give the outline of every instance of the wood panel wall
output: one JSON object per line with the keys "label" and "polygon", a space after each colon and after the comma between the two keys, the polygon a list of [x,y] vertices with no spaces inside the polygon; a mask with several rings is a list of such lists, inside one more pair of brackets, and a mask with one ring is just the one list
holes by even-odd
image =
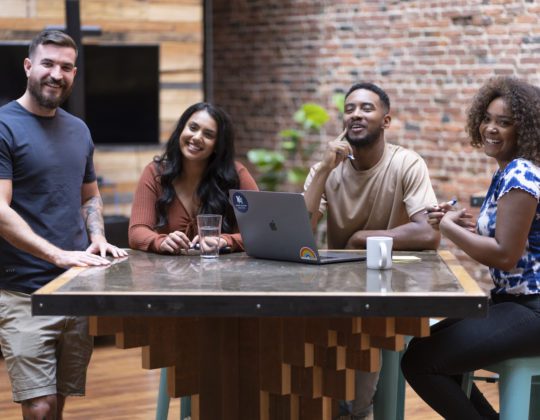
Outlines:
{"label": "wood panel wall", "polygon": [[[177,119],[186,107],[203,99],[202,76],[202,29],[202,0],[80,0],[81,25],[99,26],[102,30],[102,36],[84,38],[84,43],[160,44],[160,141],[165,142]],[[96,169],[107,185],[103,190],[107,213],[129,215],[132,193],[142,169],[161,150],[160,146],[150,147],[114,148],[97,146],[95,158]],[[28,40],[48,25],[65,25],[65,0],[0,0],[0,41]]]}

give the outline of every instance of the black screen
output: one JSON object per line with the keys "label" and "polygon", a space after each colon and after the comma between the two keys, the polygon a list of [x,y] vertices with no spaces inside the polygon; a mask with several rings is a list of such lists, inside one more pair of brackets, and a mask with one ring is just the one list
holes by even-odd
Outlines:
{"label": "black screen", "polygon": [[86,120],[96,143],[115,144],[131,144],[159,143],[159,50],[157,46],[131,46],[87,45],[85,49],[85,58]]}
{"label": "black screen", "polygon": [[0,70],[0,106],[10,101],[18,98],[24,94],[26,87],[26,77],[23,65],[24,60],[28,55],[28,44],[14,43],[8,43],[4,44],[0,44],[0,55],[1,59]]}
{"label": "black screen", "polygon": [[[159,144],[159,47],[154,45],[84,45],[85,73],[85,120],[91,131],[95,144],[114,144],[118,145],[141,144]],[[24,58],[28,56],[28,44],[4,43],[0,45],[0,105],[18,98],[24,93],[26,86],[26,78],[23,67]],[[80,83],[80,79],[76,79],[76,83]]]}

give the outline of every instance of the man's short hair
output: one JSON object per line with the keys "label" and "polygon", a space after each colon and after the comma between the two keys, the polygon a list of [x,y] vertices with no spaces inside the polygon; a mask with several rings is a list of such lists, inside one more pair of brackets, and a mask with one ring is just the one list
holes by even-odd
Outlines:
{"label": "man's short hair", "polygon": [[377,94],[384,106],[386,112],[388,113],[390,110],[390,100],[386,92],[378,86],[372,83],[366,82],[360,82],[362,83],[357,83],[352,86],[351,87],[345,96],[345,101],[349,95],[353,92],[360,89],[368,90],[373,92]]}
{"label": "man's short hair", "polygon": [[39,45],[44,45],[51,44],[62,47],[66,47],[73,48],[77,55],[78,51],[77,46],[73,39],[68,35],[63,32],[56,30],[47,30],[38,34],[31,42],[29,49],[29,57],[31,58],[34,54],[36,50]]}

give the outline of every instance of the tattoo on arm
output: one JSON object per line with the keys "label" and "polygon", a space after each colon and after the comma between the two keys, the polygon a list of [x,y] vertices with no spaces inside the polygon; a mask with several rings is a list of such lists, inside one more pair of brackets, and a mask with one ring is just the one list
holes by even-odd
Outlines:
{"label": "tattoo on arm", "polygon": [[87,200],[82,206],[81,210],[84,221],[89,235],[100,235],[104,236],[104,223],[102,214],[103,208],[103,204],[102,199],[98,196],[94,196]]}

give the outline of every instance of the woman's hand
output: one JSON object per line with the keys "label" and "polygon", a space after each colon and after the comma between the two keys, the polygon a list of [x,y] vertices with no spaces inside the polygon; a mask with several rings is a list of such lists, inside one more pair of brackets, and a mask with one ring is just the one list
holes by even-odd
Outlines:
{"label": "woman's hand", "polygon": [[427,206],[424,213],[427,213],[428,222],[435,230],[439,230],[440,222],[444,215],[453,208],[453,204],[455,204],[455,199],[450,201],[437,204],[438,205]]}
{"label": "woman's hand", "polygon": [[475,223],[471,221],[473,216],[465,209],[455,210],[451,201],[449,202],[445,202],[435,205],[426,207],[425,212],[428,218],[428,222],[434,229],[439,230],[439,228],[441,221],[446,214],[451,213],[458,214],[450,216],[449,220],[458,225],[474,233],[475,231]]}
{"label": "woman's hand", "polygon": [[468,213],[466,209],[456,210],[446,211],[443,216],[439,221],[439,225],[443,225],[447,223],[453,223],[469,231],[474,233],[476,232],[475,225],[471,220],[472,218],[472,214]]}
{"label": "woman's hand", "polygon": [[427,206],[425,210],[425,213],[427,213],[428,222],[434,230],[439,230],[439,226],[441,220],[445,214],[445,212],[441,209],[440,205],[434,205],[432,206]]}
{"label": "woman's hand", "polygon": [[[215,240],[214,238],[208,238],[204,241],[201,241],[199,235],[196,235],[193,240],[193,244],[199,244],[202,250],[215,249],[216,245]],[[218,242],[218,249],[225,248],[223,247],[229,246],[224,238],[220,236]]]}
{"label": "woman's hand", "polygon": [[182,232],[178,231],[175,231],[168,234],[164,241],[160,245],[160,252],[167,253],[175,254],[179,254],[182,249],[188,249],[191,247],[192,243],[186,235]]}

